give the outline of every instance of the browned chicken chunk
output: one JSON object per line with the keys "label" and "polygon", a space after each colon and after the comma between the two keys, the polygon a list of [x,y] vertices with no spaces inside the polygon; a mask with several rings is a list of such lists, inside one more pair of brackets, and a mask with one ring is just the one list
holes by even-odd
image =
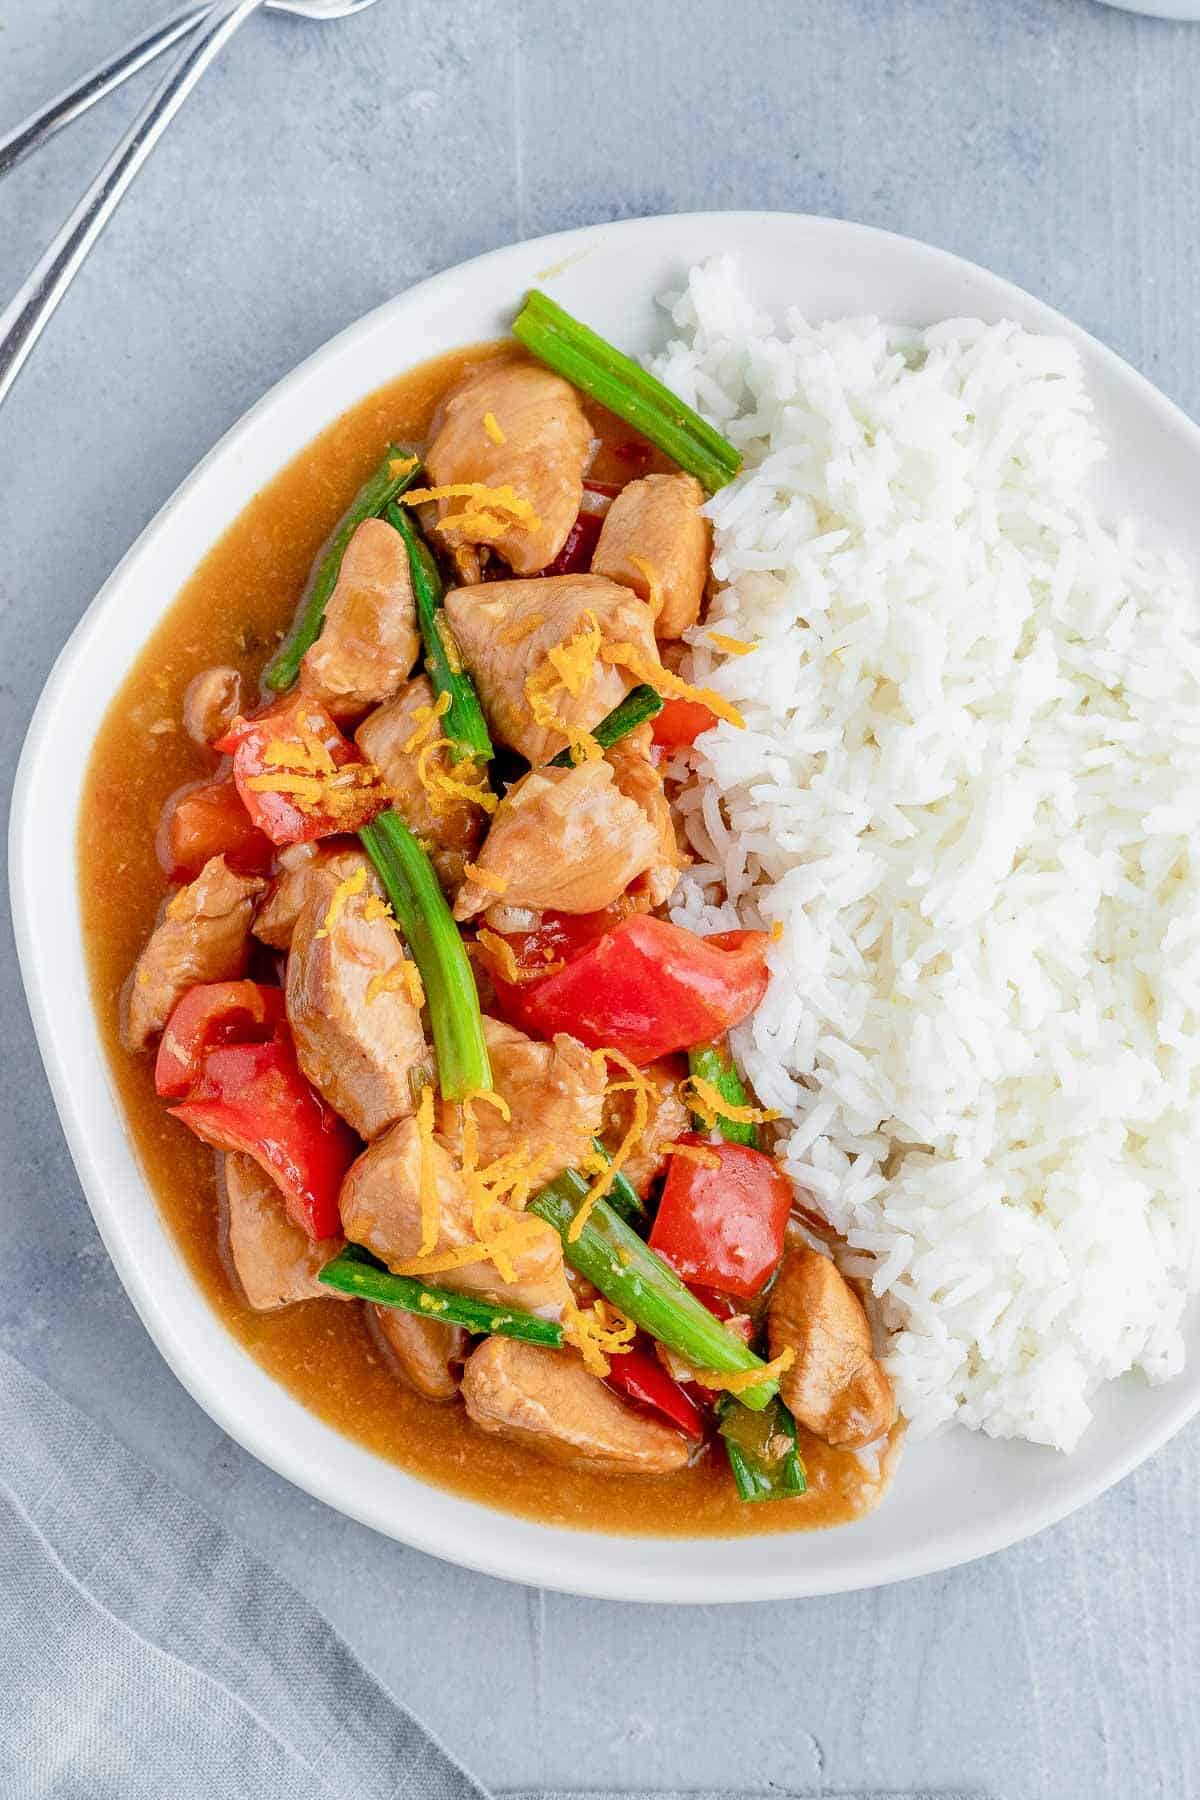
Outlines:
{"label": "browned chicken chunk", "polygon": [[231,1265],[248,1305],[257,1311],[269,1311],[312,1298],[344,1298],[318,1282],[318,1273],[343,1247],[341,1237],[314,1242],[289,1218],[280,1190],[250,1156],[231,1152],[222,1159],[225,1208],[225,1240]]}
{"label": "browned chicken chunk", "polygon": [[687,1465],[687,1449],[682,1436],[668,1426],[627,1406],[569,1350],[558,1351],[495,1336],[484,1341],[467,1360],[461,1391],[470,1417],[481,1429],[509,1437],[553,1461],[584,1470],[620,1474],[661,1475],[676,1472]]}
{"label": "browned chicken chunk", "polygon": [[[621,1169],[638,1192],[644,1196],[656,1177],[665,1172],[668,1159],[662,1146],[677,1140],[691,1129],[690,1114],[681,1096],[681,1085],[686,1076],[686,1067],[667,1058],[644,1067],[641,1072],[651,1089],[648,1124]],[[632,1124],[634,1096],[627,1092],[618,1092],[608,1096],[605,1103],[602,1132],[605,1143],[614,1151]]]}
{"label": "browned chicken chunk", "polygon": [[442,534],[448,545],[488,543],[517,574],[533,574],[550,564],[561,550],[580,509],[583,477],[591,451],[591,430],[575,390],[559,376],[533,364],[491,364],[465,377],[442,401],[425,462],[431,486],[477,483],[493,489],[509,487],[529,511],[506,526],[503,513],[490,513],[466,496],[439,501]]}
{"label": "browned chicken chunk", "polygon": [[896,1410],[890,1380],[872,1354],[871,1328],[861,1301],[830,1259],[802,1244],[788,1251],[771,1295],[768,1318],[771,1357],[791,1348],[796,1359],[780,1380],[782,1398],[798,1420],[823,1440],[836,1447],[859,1448],[875,1440],[892,1426]]}
{"label": "browned chicken chunk", "polygon": [[340,883],[327,874],[314,885],[296,923],[288,958],[285,1002],[300,1067],[330,1104],[360,1136],[369,1139],[414,1110],[413,1073],[428,1064],[428,1052],[401,944],[391,921],[373,905],[365,857],[358,856],[356,871]]}
{"label": "browned chicken chunk", "polygon": [[469,1342],[468,1335],[462,1328],[391,1307],[367,1305],[369,1329],[383,1347],[389,1364],[404,1383],[426,1399],[447,1403],[457,1398],[460,1378],[459,1369],[466,1355]]}
{"label": "browned chicken chunk", "polygon": [[[429,774],[435,778],[433,796],[420,778],[418,766],[423,747],[435,743],[444,735],[440,722],[428,722],[417,715],[434,705],[433,689],[427,677],[422,674],[409,681],[391,701],[371,713],[354,734],[361,752],[380,769],[396,807],[412,830],[427,846],[444,886],[453,891],[462,883],[464,860],[473,855],[482,835],[485,817],[481,808],[453,793],[437,792],[437,777],[454,777],[454,766],[445,747],[435,749],[426,757]],[[407,746],[425,723],[428,728],[411,750]]]}
{"label": "browned chicken chunk", "polygon": [[[584,1046],[568,1034],[557,1034],[551,1043],[539,1042],[501,1021],[485,1016],[483,1026],[495,1090],[508,1105],[511,1117],[506,1122],[499,1110],[486,1103],[473,1103],[472,1114],[478,1133],[478,1162],[481,1167],[510,1152],[523,1150],[538,1161],[537,1185],[542,1185],[588,1157],[601,1126],[605,1087],[605,1069]],[[449,1127],[443,1134],[457,1152],[460,1142],[456,1108],[446,1107]]]}
{"label": "browned chicken chunk", "polygon": [[619,792],[637,805],[654,834],[656,846],[655,857],[637,884],[652,908],[666,905],[677,884],[682,860],[671,812],[662,777],[651,757],[652,728],[648,722],[614,744],[607,753]]}
{"label": "browned chicken chunk", "polygon": [[384,520],[368,519],[358,526],[345,551],[335,587],[329,599],[320,636],[303,658],[300,682],[303,691],[321,700],[335,717],[348,717],[394,695],[416,662],[420,644],[407,550],[402,536]]}
{"label": "browned chicken chunk", "polygon": [[602,758],[567,769],[547,767],[530,771],[509,790],[496,812],[476,863],[480,874],[465,881],[453,908],[456,919],[466,920],[487,909],[500,896],[506,906],[573,913],[595,912],[615,901],[637,876],[653,867],[660,852],[659,835],[637,803],[621,794],[611,765]]}
{"label": "browned chicken chunk", "polygon": [[[286,950],[290,947],[295,926],[305,903],[317,886],[324,887],[329,878],[334,883],[351,876],[362,863],[361,853],[351,840],[335,839],[286,846],[278,852],[279,869],[257,909],[253,924],[254,935],[275,949]],[[382,898],[382,887],[369,869],[367,886],[370,892]]]}
{"label": "browned chicken chunk", "polygon": [[261,879],[237,875],[221,856],[207,862],[198,877],[170,898],[156,927],[138,959],[128,986],[122,1033],[127,1049],[144,1050],[166,1023],[177,1001],[193,985],[240,978],[247,964],[253,902],[266,885]]}
{"label": "browned chicken chunk", "polygon": [[649,600],[654,588],[662,602],[654,627],[659,638],[676,639],[699,619],[709,567],[711,527],[700,510],[705,498],[701,485],[690,474],[650,474],[623,487],[606,515],[591,563],[593,572],[608,577],[636,591],[643,600]]}
{"label": "browned chicken chunk", "polygon": [[[405,1118],[373,1143],[350,1168],[341,1189],[340,1208],[346,1235],[394,1268],[418,1256],[422,1238],[420,1182],[421,1144],[416,1121]],[[513,1254],[514,1280],[506,1281],[491,1260],[482,1259],[429,1276],[430,1280],[453,1290],[479,1294],[502,1304],[511,1304],[549,1316],[560,1317],[569,1298],[559,1233],[531,1214],[521,1225],[526,1238]],[[463,1248],[477,1242],[471,1204],[465,1183],[446,1148],[435,1140],[431,1151],[439,1207],[439,1230],[434,1254]]]}
{"label": "browned chicken chunk", "polygon": [[241,710],[241,676],[237,669],[229,666],[217,666],[202,671],[192,678],[185,692],[182,709],[184,726],[189,737],[200,746],[209,748],[214,740],[225,733]]}
{"label": "browned chicken chunk", "polygon": [[489,584],[452,590],[446,597],[446,612],[464,660],[473,675],[494,737],[518,752],[535,766],[545,763],[568,742],[563,732],[552,725],[538,724],[532,715],[525,683],[534,675],[554,716],[575,728],[590,729],[618,703],[640,678],[597,657],[575,682],[576,693],[555,682],[547,653],[582,635],[594,619],[602,645],[632,644],[645,668],[660,666],[649,611],[627,588],[588,573]]}

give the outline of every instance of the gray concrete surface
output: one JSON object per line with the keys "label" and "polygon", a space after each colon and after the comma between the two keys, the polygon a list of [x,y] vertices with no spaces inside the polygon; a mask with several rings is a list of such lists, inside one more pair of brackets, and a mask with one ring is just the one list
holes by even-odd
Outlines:
{"label": "gray concrete surface", "polygon": [[[921,236],[987,264],[1068,311],[1199,415],[1200,27],[1165,25],[1072,0],[459,0],[387,0],[365,19],[329,29],[257,19],[193,98],[131,193],[0,417],[0,743],[6,792],[30,710],[58,648],[105,575],[191,465],[264,389],[327,336],[399,288],[476,252],[528,235],[607,218],[704,207],[767,206],[838,214]],[[715,1611],[647,1610],[546,1596],[462,1573],[378,1539],[295,1492],[230,1444],[184,1394],[150,1346],[102,1253],[55,1121],[6,936],[0,968],[4,1055],[0,1115],[0,1341],[227,1521],[322,1606],[373,1670],[491,1784],[671,1788],[732,1786],[831,1795],[856,1787],[980,1787],[1011,1800],[1186,1800],[1200,1791],[1195,1493],[1200,1474],[1200,1429],[1195,1427],[1107,1497],[1032,1543],[940,1578],[822,1602]],[[10,122],[125,35],[168,10],[164,0],[0,0],[0,121]],[[13,290],[138,100],[128,91],[57,142],[0,188],[0,296]]]}

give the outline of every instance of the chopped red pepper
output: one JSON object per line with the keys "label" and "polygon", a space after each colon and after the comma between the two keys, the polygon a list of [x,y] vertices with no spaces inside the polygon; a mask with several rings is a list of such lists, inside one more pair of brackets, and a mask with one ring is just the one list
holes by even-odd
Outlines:
{"label": "chopped red pepper", "polygon": [[713,1143],[692,1135],[682,1141],[701,1145],[721,1160],[717,1168],[679,1156],[673,1156],[648,1243],[686,1282],[750,1300],[760,1293],[780,1262],[793,1195],[791,1183],[774,1159],[756,1149],[726,1142]]}
{"label": "chopped red pepper", "polygon": [[156,847],[160,864],[172,881],[192,881],[211,858],[223,854],[230,867],[245,875],[263,875],[270,869],[275,849],[270,839],[259,830],[244,805],[232,777],[220,781],[191,784],[177,791],[166,802],[160,819]]}
{"label": "chopped red pepper", "polygon": [[665,700],[661,711],[655,716],[652,726],[653,742],[664,748],[673,749],[690,746],[700,734],[718,724],[717,716],[704,702],[680,696],[669,696]]}
{"label": "chopped red pepper", "polygon": [[320,703],[301,694],[290,696],[261,714],[236,720],[228,733],[214,743],[214,749],[233,756],[233,778],[250,818],[276,846],[304,842],[341,832],[356,831],[388,803],[388,795],[374,772]]}
{"label": "chopped red pepper", "polygon": [[490,952],[489,963],[501,1012],[509,1022],[547,1041],[560,1031],[569,1032],[591,1048],[615,1048],[639,1065],[717,1037],[748,1015],[763,997],[768,981],[765,953],[768,937],[762,932],[738,931],[702,938],[666,921],[635,912],[573,954],[564,954],[562,966],[542,979],[508,980]]}
{"label": "chopped red pepper", "polygon": [[551,910],[542,913],[536,928],[530,931],[503,934],[504,941],[512,952],[522,981],[543,977],[573,960],[628,915],[628,908],[613,906],[588,914],[566,914]]}
{"label": "chopped red pepper", "polygon": [[250,1154],[280,1187],[290,1218],[315,1241],[337,1235],[341,1229],[338,1197],[343,1177],[358,1149],[358,1141],[345,1123],[322,1100],[300,1072],[289,1035],[281,1030],[270,1042],[222,1046],[206,1052],[201,1077],[187,1101],[169,1111],[215,1147]]}
{"label": "chopped red pepper", "polygon": [[554,560],[538,573],[544,577],[581,572],[590,569],[592,556],[603,524],[603,517],[593,512],[581,510],[569,531],[562,548]]}
{"label": "chopped red pepper", "polygon": [[681,1386],[663,1368],[656,1355],[643,1341],[638,1340],[624,1353],[610,1356],[608,1385],[624,1396],[661,1414],[694,1442],[704,1437],[704,1421],[700,1410]]}
{"label": "chopped red pepper", "polygon": [[286,1017],[282,989],[244,980],[195,985],[184,994],[172,1013],[162,1037],[155,1066],[155,1086],[160,1097],[178,1099],[188,1095],[202,1076],[205,1053],[219,1045],[268,1041]]}

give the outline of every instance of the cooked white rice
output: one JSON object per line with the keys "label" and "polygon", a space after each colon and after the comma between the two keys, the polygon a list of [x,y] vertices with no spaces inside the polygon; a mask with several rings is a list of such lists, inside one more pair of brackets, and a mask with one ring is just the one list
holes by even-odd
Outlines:
{"label": "cooked white rice", "polygon": [[744,449],[746,471],[712,502],[720,630],[755,644],[750,655],[720,655],[696,631],[693,670],[737,704],[747,724],[706,734],[682,797],[699,862],[676,892],[675,919],[702,930],[780,921],[768,996],[735,1045],[761,1099],[787,1117],[786,1165],[852,1248],[844,1266],[869,1276],[892,1336],[886,1360],[915,1433],[949,1420],[1071,1449],[1086,1425],[1096,1384],[1135,1367],[1156,1381],[1180,1370],[1184,1298],[1200,1284],[1195,1192],[1200,1156],[1200,675],[1197,596],[1185,569],[1099,521],[1086,490],[1101,448],[1072,348],[1015,326],[956,319],[915,334],[869,319],[814,325],[793,314],[779,333],[748,304],[728,261],[693,270],[686,293],[666,299],[677,334],[654,368]]}

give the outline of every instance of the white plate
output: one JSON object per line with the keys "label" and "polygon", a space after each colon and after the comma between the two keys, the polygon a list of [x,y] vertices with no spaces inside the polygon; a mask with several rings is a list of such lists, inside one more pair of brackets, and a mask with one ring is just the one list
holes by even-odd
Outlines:
{"label": "white plate", "polygon": [[1104,1393],[1094,1423],[1074,1457],[955,1431],[906,1453],[890,1496],[871,1518],[840,1530],[713,1541],[609,1537],[554,1529],[492,1511],[426,1485],[337,1434],[272,1381],[219,1325],[172,1244],[123,1125],[88,1005],[71,830],[83,779],[83,752],[143,642],[194,568],[255,493],[316,433],[372,389],[433,353],[505,332],[523,290],[539,284],[623,347],[642,351],[657,328],[653,297],[693,262],[723,250],[737,254],[757,300],[777,313],[797,302],[812,315],[877,314],[917,324],[966,313],[1063,333],[1079,346],[1113,451],[1109,491],[1199,561],[1200,431],[1140,376],[1060,316],[995,276],[928,246],[849,223],[788,215],[741,213],[647,219],[582,230],[498,251],[422,284],[359,321],[284,380],[234,428],[168,502],[93,602],[55,666],[30,728],[17,780],[11,835],[11,878],[19,954],[42,1053],[82,1184],[114,1264],[151,1335],[186,1388],[232,1437],[290,1480],[343,1512],[420,1549],[504,1577],[607,1598],[707,1602],[803,1596],[877,1584],[941,1569],[1007,1545],[1059,1519],[1131,1470],[1200,1409],[1200,1355],[1177,1382],[1154,1390],[1133,1378]]}

